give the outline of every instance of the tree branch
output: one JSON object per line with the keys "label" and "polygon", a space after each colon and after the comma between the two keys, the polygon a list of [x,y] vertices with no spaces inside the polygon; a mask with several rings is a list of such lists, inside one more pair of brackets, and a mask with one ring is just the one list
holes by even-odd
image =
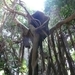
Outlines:
{"label": "tree branch", "polygon": [[22,29],[25,35],[28,33],[29,29],[30,28],[28,28],[24,25],[16,18],[14,19],[16,20],[14,20],[17,25]]}
{"label": "tree branch", "polygon": [[21,12],[19,12],[13,9],[8,6],[5,0],[3,0],[5,5],[7,8],[7,10],[11,12],[11,13],[15,13],[19,15],[22,15],[24,17],[28,16],[27,15]]}
{"label": "tree branch", "polygon": [[49,30],[49,36],[52,32],[53,33],[54,30],[59,28],[64,24],[66,24],[75,19],[75,13],[73,14],[69,17],[62,21],[56,24],[54,27]]}

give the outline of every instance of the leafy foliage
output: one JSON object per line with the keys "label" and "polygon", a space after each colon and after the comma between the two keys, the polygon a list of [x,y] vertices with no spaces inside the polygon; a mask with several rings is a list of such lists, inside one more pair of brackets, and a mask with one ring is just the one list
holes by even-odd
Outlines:
{"label": "leafy foliage", "polygon": [[[17,72],[19,70],[20,73],[28,73],[28,64],[25,60],[21,61],[20,60],[19,53],[21,52],[19,52],[21,47],[19,46],[22,44],[16,44],[12,41],[17,40],[21,37],[22,33],[22,30],[15,25],[17,24],[15,24],[13,19],[14,17],[14,15],[11,13],[10,13],[3,8],[4,4],[3,6],[3,2],[4,1],[0,0],[1,1],[0,4],[0,23],[3,24],[2,35],[1,33],[0,39],[1,41],[3,36],[6,46],[4,47],[5,51],[4,50],[5,56],[3,56],[4,54],[2,53],[0,51],[0,70],[4,69],[4,67],[8,68],[10,71],[14,71],[16,68]],[[74,8],[75,0],[70,1],[72,0],[46,0],[45,5],[45,13],[50,16],[52,20],[51,21],[50,25],[53,26],[59,21],[62,19],[66,18],[71,15],[74,11],[75,7]],[[53,58],[53,61],[52,61],[54,64],[56,66],[55,61],[56,63],[56,60],[62,61],[60,60],[62,59],[58,59],[60,58],[58,53],[59,48],[58,50],[56,43],[55,45],[56,53],[57,57],[59,57],[59,58],[56,59],[56,57],[54,53],[54,48],[53,48],[54,46],[51,46],[52,59],[50,58],[51,61]],[[48,42],[46,38],[46,41],[43,42],[44,51],[47,55],[49,57],[48,47],[46,46],[48,46]],[[26,26],[28,26],[28,23],[26,19],[24,19],[26,18],[18,15],[15,15],[18,16],[19,21],[23,23]],[[21,8],[18,4],[15,9],[18,11],[25,12],[23,8]],[[72,43],[69,39],[68,42],[68,43],[71,48],[69,49],[72,49]],[[11,4],[10,0],[6,0],[8,4],[12,7],[12,2]],[[73,59],[75,62],[75,52],[71,55]],[[4,18],[5,18],[3,22],[2,20],[3,20],[2,18],[4,14],[5,11],[6,13],[6,14]],[[46,60],[45,62],[47,67],[48,63],[47,59],[46,58]],[[31,11],[28,7],[29,12],[32,13],[36,11]],[[59,40],[53,39],[55,40],[54,42],[58,41]],[[58,67],[56,67],[54,68],[58,69]],[[64,29],[67,27],[62,28]],[[61,51],[61,53],[63,49],[64,50],[63,48]],[[66,32],[65,36],[67,34]],[[75,39],[73,39],[74,40],[75,42]],[[55,38],[55,36],[53,37]],[[7,61],[4,61],[5,60]]]}
{"label": "leafy foliage", "polygon": [[65,18],[71,15],[74,11],[75,7],[74,8],[75,0],[70,1],[72,0],[46,0],[45,5],[45,12],[49,12],[50,13],[51,12],[51,8],[55,6],[60,9],[60,12],[61,16]]}
{"label": "leafy foliage", "polygon": [[23,60],[22,63],[20,70],[20,72],[25,73],[29,72],[28,71],[27,64],[25,60]]}

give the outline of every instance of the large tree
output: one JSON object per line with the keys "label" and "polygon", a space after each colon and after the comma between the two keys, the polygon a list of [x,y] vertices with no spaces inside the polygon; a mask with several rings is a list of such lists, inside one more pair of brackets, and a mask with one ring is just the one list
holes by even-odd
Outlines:
{"label": "large tree", "polygon": [[[27,10],[25,4],[19,0],[12,0],[14,1],[10,0],[4,0],[1,2],[4,2],[4,6],[6,6],[2,9],[6,11],[1,11],[4,12],[5,12],[4,18],[1,20],[3,20],[2,22],[2,26],[6,27],[4,28],[1,27],[1,31],[3,31],[3,34],[1,34],[3,37],[6,43],[5,44],[6,46],[4,47],[6,54],[5,52],[6,56],[4,57],[8,57],[6,59],[7,62],[6,63],[7,68],[6,66],[5,71],[8,67],[9,69],[9,74],[11,69],[10,68],[15,66],[17,66],[15,67],[19,69],[15,69],[18,71],[15,73],[19,74],[20,69],[19,68],[21,68],[22,63],[24,54],[24,45],[23,41],[24,42],[23,38],[31,39],[32,41],[32,49],[30,53],[29,62],[29,74],[31,75],[31,74],[35,75],[35,74],[37,75],[38,73],[37,66],[38,68],[38,61],[37,56],[39,44],[38,45],[39,39],[39,37],[41,33],[47,37],[48,37],[48,42],[49,56],[45,57],[49,60],[47,60],[48,64],[49,67],[47,67],[48,69],[47,68],[48,74],[50,69],[51,71],[50,75],[51,73],[53,74],[66,74],[64,75],[68,74],[65,72],[67,72],[65,68],[65,66],[62,62],[60,65],[60,60],[61,62],[64,61],[64,57],[62,57],[59,53],[59,57],[57,53],[56,44],[55,44],[56,42],[58,46],[58,50],[62,55],[63,53],[61,50],[61,52],[59,51],[61,46],[59,45],[63,45],[62,49],[63,51],[64,49],[64,55],[66,55],[66,56],[70,66],[71,73],[74,74],[73,65],[72,66],[71,58],[66,50],[65,44],[66,46],[66,41],[64,41],[65,37],[64,39],[62,31],[60,35],[59,31],[61,31],[60,27],[64,24],[68,23],[69,22],[74,19],[75,19],[75,13],[73,14],[69,17],[68,18],[65,17],[66,19],[63,20],[58,23],[54,27],[50,29],[48,35],[43,29],[44,26],[45,28],[45,24],[48,20],[43,22],[43,24],[36,28],[32,25],[30,25],[31,20],[34,20],[35,24],[37,22],[36,19],[33,18]],[[65,3],[64,1],[61,5],[62,0],[60,3],[58,0],[49,1],[51,0],[47,1],[52,4],[49,10],[49,6],[48,9],[45,11],[51,11],[51,8],[54,8],[55,6],[57,7],[61,7],[59,8],[60,10],[63,6],[65,9]],[[42,72],[44,72],[45,68],[44,70],[45,64],[43,56],[43,50],[40,50],[40,54],[42,58]],[[14,66],[11,66],[12,62],[8,60],[10,60],[11,58],[14,64]],[[51,51],[53,50],[53,52],[54,56],[51,55]],[[35,31],[39,30],[40,34]],[[27,21],[29,26],[23,24],[27,24]],[[50,40],[48,36],[50,35]],[[17,40],[18,41],[13,41],[13,40]],[[51,50],[50,52],[50,48],[51,46]],[[55,30],[60,29],[57,31]],[[19,29],[17,27],[18,25]],[[50,60],[48,59],[49,57],[50,59]],[[9,61],[10,63],[10,64],[8,63]],[[5,30],[5,35],[4,33]],[[20,52],[19,50],[20,47]],[[65,73],[62,72],[64,71]],[[61,38],[61,42],[60,40]],[[68,60],[71,60],[71,61],[70,61]],[[22,30],[19,30],[20,29]],[[54,33],[55,32],[57,33]],[[16,43],[18,44],[15,44]],[[9,59],[8,58],[9,56]],[[55,64],[56,63],[58,64]],[[57,72],[58,70],[58,73]]]}

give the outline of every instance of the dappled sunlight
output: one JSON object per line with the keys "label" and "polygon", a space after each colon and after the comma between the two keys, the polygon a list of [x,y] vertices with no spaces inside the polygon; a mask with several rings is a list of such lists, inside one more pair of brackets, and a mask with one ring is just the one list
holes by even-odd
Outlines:
{"label": "dappled sunlight", "polygon": [[4,73],[4,71],[2,69],[0,72],[0,75],[3,75]]}
{"label": "dappled sunlight", "polygon": [[[0,75],[75,75],[75,13],[73,14],[72,14],[75,10],[74,5],[75,7],[75,0],[72,0],[73,2],[70,0],[66,2],[66,0],[62,1],[64,0],[0,0],[0,7],[2,11],[0,11],[0,50]],[[3,6],[1,6],[2,4],[3,2]]]}

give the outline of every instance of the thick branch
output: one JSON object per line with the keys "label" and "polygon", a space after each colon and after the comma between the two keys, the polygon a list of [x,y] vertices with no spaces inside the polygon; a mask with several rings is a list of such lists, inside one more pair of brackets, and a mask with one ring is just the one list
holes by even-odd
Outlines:
{"label": "thick branch", "polygon": [[50,35],[55,29],[59,28],[64,24],[68,23],[73,20],[75,19],[75,13],[73,14],[69,17],[62,21],[58,23],[52,28],[50,29],[49,34]]}

